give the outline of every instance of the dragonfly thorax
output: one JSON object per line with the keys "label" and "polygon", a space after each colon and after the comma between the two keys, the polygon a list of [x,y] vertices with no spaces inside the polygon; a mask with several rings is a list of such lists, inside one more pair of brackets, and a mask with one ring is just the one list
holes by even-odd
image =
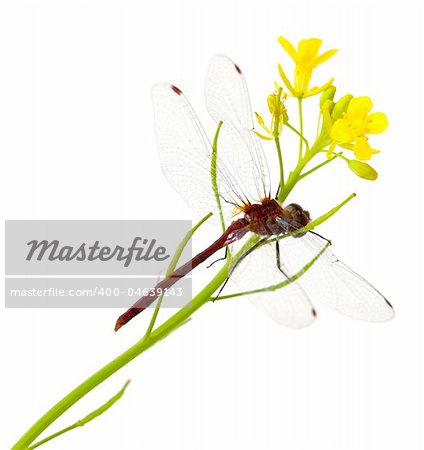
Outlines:
{"label": "dragonfly thorax", "polygon": [[265,198],[260,203],[247,205],[243,208],[244,214],[244,219],[248,222],[250,231],[256,234],[264,236],[277,235],[294,231],[308,224],[310,220],[309,212],[303,209],[300,205],[293,203],[283,208],[275,199]]}

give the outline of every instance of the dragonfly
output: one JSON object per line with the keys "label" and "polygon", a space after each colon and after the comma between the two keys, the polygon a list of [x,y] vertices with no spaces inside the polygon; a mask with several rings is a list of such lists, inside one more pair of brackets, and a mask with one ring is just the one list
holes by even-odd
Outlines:
{"label": "dragonfly", "polygon": [[[160,83],[153,86],[152,95],[158,149],[163,172],[172,186],[195,212],[202,214],[219,210],[215,217],[231,220],[230,224],[212,244],[161,281],[117,319],[115,330],[117,330],[152,304],[162,292],[219,251],[243,242],[251,236],[256,236],[257,241],[229,270],[229,278],[242,291],[254,291],[249,298],[276,322],[291,328],[303,328],[313,323],[317,315],[312,302],[316,300],[341,313],[359,320],[378,322],[390,320],[394,314],[393,306],[376,288],[338,259],[329,249],[329,241],[313,231],[307,230],[297,234],[297,230],[303,229],[311,220],[309,212],[296,203],[283,206],[272,196],[270,172],[261,142],[253,132],[254,124],[249,95],[244,75],[238,65],[225,55],[216,55],[210,63],[205,84],[206,107],[213,120],[221,126],[218,137],[218,150],[213,171],[219,193],[212,190],[211,179],[212,146],[196,114],[182,91],[172,84]],[[257,288],[276,285],[283,280],[287,281],[284,288],[271,290]],[[302,274],[302,270],[313,259],[313,264]]]}

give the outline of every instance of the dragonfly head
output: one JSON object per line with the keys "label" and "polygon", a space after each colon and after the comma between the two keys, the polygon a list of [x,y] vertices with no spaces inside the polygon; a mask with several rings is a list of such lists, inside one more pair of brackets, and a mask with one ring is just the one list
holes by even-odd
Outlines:
{"label": "dragonfly head", "polygon": [[302,208],[301,206],[295,203],[293,203],[288,205],[284,208],[285,212],[290,216],[290,224],[294,230],[301,228],[307,225],[311,220],[310,213]]}

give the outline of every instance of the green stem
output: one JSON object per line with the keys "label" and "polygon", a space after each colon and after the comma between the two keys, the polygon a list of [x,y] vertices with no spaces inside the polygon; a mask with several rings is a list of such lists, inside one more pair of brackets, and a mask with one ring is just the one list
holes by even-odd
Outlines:
{"label": "green stem", "polygon": [[218,138],[221,127],[223,122],[220,121],[217,128],[214,138],[212,146],[211,165],[211,177],[212,187],[218,207],[221,225],[222,231],[224,232],[226,228],[223,214],[222,209],[221,200],[219,194],[219,190],[217,180],[217,158]]}
{"label": "green stem", "polygon": [[357,196],[354,192],[344,200],[342,202],[325,213],[307,224],[303,227],[286,234],[277,236],[269,240],[269,244],[279,240],[284,239],[290,236],[300,234],[306,231],[310,231],[314,229],[326,221],[340,210],[344,206],[351,200]]}
{"label": "green stem", "polygon": [[331,244],[330,242],[327,242],[323,249],[301,268],[297,273],[281,282],[276,284],[265,287],[237,293],[219,297],[219,300],[224,300],[237,297],[265,292],[271,292],[282,288],[292,283],[299,278],[312,267],[312,266],[321,256],[327,249]]}
{"label": "green stem", "polygon": [[41,440],[35,444],[29,447],[28,446],[28,450],[32,450],[39,447],[40,446],[61,435],[78,427],[82,426],[77,421],[76,423],[61,430],[51,435],[46,438]]}
{"label": "green stem", "polygon": [[[226,280],[228,277],[228,268],[230,264],[229,259],[209,283],[186,305],[161,325],[149,334],[147,338],[144,337],[128,349],[87,379],[68,394],[48,411],[35,423],[30,428],[15,444],[11,450],[27,450],[29,445],[50,425],[72,406],[92,390],[135,358],[187,322],[190,318],[192,314],[212,299],[213,295]],[[255,236],[252,237],[234,257],[239,258],[245,250],[255,243]]]}
{"label": "green stem", "polygon": [[334,153],[334,158],[337,158],[338,157],[342,159],[346,162],[349,162],[349,159],[343,155],[343,152],[338,152],[340,153]]}
{"label": "green stem", "polygon": [[307,139],[294,127],[289,123],[288,122],[284,125],[286,126],[290,129],[296,134],[298,135],[300,139],[304,141],[306,148],[307,152],[309,149],[309,143]]}
{"label": "green stem", "polygon": [[[228,276],[229,261],[227,261],[221,269],[209,283],[186,305],[151,333],[147,338],[143,338],[116,358],[87,379],[67,395],[42,416],[13,446],[11,450],[27,450],[31,443],[50,425],[73,405],[97,386],[131,361],[156,343],[187,322],[195,311],[211,300],[214,293],[226,280]],[[356,194],[352,194],[341,203],[306,226],[305,229],[311,229],[319,225],[336,213],[339,209],[352,199]],[[257,236],[253,235],[249,240],[235,256],[235,260],[242,256],[249,248],[257,242]]]}
{"label": "green stem", "polygon": [[290,173],[286,182],[283,189],[280,189],[277,198],[280,203],[283,203],[296,184],[299,180],[301,173],[303,169],[310,160],[316,154],[315,145],[308,151],[307,151],[303,157],[298,163],[295,169]]}
{"label": "green stem", "polygon": [[276,99],[275,110],[273,133],[275,143],[277,151],[279,165],[280,179],[279,192],[283,189],[285,181],[284,180],[284,169],[283,160],[280,142],[279,136],[280,132],[280,114],[281,98],[282,88],[279,86]]}
{"label": "green stem", "polygon": [[28,447],[28,450],[32,450],[39,447],[44,444],[63,434],[76,428],[81,427],[93,420],[102,414],[113,406],[123,395],[127,387],[131,380],[127,380],[126,382],[119,392],[115,395],[103,405],[101,407],[90,413],[82,419],[79,420],[73,424],[47,437]]}
{"label": "green stem", "polygon": [[322,167],[333,161],[333,160],[342,155],[342,153],[336,153],[338,154],[334,154],[330,159],[326,159],[325,161],[319,164],[313,168],[308,171],[304,173],[299,176],[299,180],[303,179],[304,178],[317,170]]}
{"label": "green stem", "polygon": [[316,140],[312,147],[306,149],[305,153],[302,152],[303,148],[302,144],[305,138],[303,136],[303,128],[302,105],[301,98],[298,98],[299,112],[300,130],[298,131],[291,127],[299,136],[299,157],[298,162],[294,170],[290,172],[289,176],[284,185],[284,188],[279,190],[277,199],[280,203],[284,202],[297,183],[301,179],[301,174],[304,168],[314,156],[326,146],[328,140],[324,134],[321,134]]}
{"label": "green stem", "polygon": [[[286,234],[279,235],[268,240],[261,245],[266,245],[297,235],[314,229],[329,219],[351,200],[357,196],[354,192],[340,203],[328,211],[312,221],[303,227]],[[279,289],[289,284],[289,283],[303,275],[315,262],[331,244],[329,240],[322,250],[294,275],[290,280],[286,280],[278,284],[252,290],[224,296],[220,296],[218,300],[222,300],[261,292],[272,291]],[[258,241],[258,236],[250,239],[248,243],[241,249],[237,256],[244,256],[245,252],[249,250],[250,247]]]}
{"label": "green stem", "polygon": [[186,305],[165,322],[153,331],[147,339],[142,339],[128,349],[87,379],[67,395],[42,416],[15,444],[11,450],[26,450],[31,443],[50,425],[73,405],[93,389],[134,359],[187,321],[191,315],[211,299],[214,292],[223,284],[227,277],[228,264],[225,264],[210,282]]}
{"label": "green stem", "polygon": [[299,131],[300,135],[298,156],[298,161],[302,160],[303,144],[303,119],[302,102],[302,98],[298,96],[298,102],[299,122]]}
{"label": "green stem", "polygon": [[289,176],[285,184],[284,189],[280,190],[277,199],[282,204],[300,179],[301,174],[305,166],[309,163],[311,159],[327,145],[327,141],[325,135],[321,134],[312,146],[306,151],[302,157],[298,162],[294,170],[290,172]]}
{"label": "green stem", "polygon": [[[212,213],[209,213],[204,217],[190,230],[186,234],[178,246],[173,256],[166,272],[166,276],[170,275],[175,269],[177,265],[182,253],[188,242],[192,237],[196,230],[207,220],[212,216]],[[143,339],[147,339],[151,333],[155,324],[164,295],[163,293],[158,299],[157,303],[150,322],[147,329]]]}
{"label": "green stem", "polygon": [[280,188],[279,193],[283,190],[285,182],[284,179],[284,168],[282,154],[281,150],[280,141],[278,137],[274,139],[277,150],[278,160],[279,164],[280,180]]}

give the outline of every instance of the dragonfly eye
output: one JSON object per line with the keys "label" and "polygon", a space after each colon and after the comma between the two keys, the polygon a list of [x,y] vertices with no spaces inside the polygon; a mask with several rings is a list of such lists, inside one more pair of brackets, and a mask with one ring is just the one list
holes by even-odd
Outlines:
{"label": "dragonfly eye", "polygon": [[288,205],[285,209],[291,216],[292,218],[292,225],[296,224],[300,227],[306,226],[310,221],[311,220],[309,212],[305,210],[299,205],[295,203],[293,203]]}

